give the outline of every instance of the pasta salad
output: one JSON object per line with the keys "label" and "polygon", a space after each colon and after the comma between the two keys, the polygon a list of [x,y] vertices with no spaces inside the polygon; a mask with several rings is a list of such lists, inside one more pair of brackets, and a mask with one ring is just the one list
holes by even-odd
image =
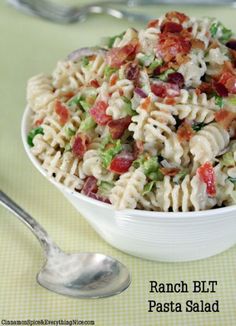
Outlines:
{"label": "pasta salad", "polygon": [[101,47],[79,49],[70,54],[66,60],[59,62],[51,75],[40,74],[28,80],[27,93],[27,101],[32,113],[32,129],[28,135],[28,142],[32,152],[37,158],[49,176],[68,187],[90,197],[113,205],[118,209],[140,209],[158,211],[185,211],[202,210],[229,205],[236,204],[236,42],[231,31],[215,18],[196,19],[179,12],[169,12],[158,19],[150,21],[147,27],[140,31],[130,28],[119,35],[107,39]]}

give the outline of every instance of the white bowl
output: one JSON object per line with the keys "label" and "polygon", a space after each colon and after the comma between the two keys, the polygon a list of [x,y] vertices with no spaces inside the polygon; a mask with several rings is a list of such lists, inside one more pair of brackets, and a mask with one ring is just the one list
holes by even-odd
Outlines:
{"label": "white bowl", "polygon": [[41,166],[37,159],[33,156],[27,143],[27,135],[30,128],[30,119],[31,111],[28,107],[24,112],[21,129],[23,143],[27,154],[34,166],[51,182],[57,187],[72,204],[86,219],[101,237],[111,245],[129,254],[151,260],[175,262],[180,261],[188,261],[206,258],[217,254],[233,246],[236,242],[236,205],[205,211],[180,213],[168,212],[170,213],[135,210],[129,210],[117,211],[111,205],[97,201],[79,193],[71,190],[63,185],[55,181],[52,177],[48,177],[45,171]]}

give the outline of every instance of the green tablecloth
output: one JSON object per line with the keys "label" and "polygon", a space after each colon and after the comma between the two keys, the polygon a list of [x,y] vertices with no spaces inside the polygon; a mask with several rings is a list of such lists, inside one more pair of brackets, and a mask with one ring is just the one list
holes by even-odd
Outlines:
{"label": "green tablecloth", "polygon": [[[34,279],[43,262],[42,250],[34,237],[20,222],[0,206],[0,319],[9,320],[63,320],[81,320],[80,324],[93,320],[96,325],[104,326],[115,325],[129,326],[144,325],[215,325],[236,325],[236,246],[224,253],[206,260],[187,263],[160,263],[147,261],[129,256],[113,248],[104,242],[56,189],[36,171],[24,153],[20,135],[20,123],[25,104],[25,92],[26,82],[29,77],[40,72],[51,72],[57,60],[76,48],[99,43],[101,36],[116,34],[127,28],[131,23],[104,16],[92,16],[86,22],[70,25],[57,25],[35,18],[23,15],[6,5],[4,0],[0,2],[0,90],[1,106],[0,129],[0,187],[11,196],[42,223],[58,244],[67,251],[98,251],[114,256],[127,265],[132,274],[132,283],[129,289],[118,296],[98,300],[76,300],[54,294],[39,286]],[[176,282],[182,280],[190,285],[193,280],[218,280],[217,293],[201,294],[162,294],[158,295],[149,293],[149,280],[161,282]],[[148,303],[151,299],[167,302],[171,300],[184,303],[187,299],[211,301],[218,299],[220,304],[220,313],[174,312],[148,312]],[[197,16],[207,15],[219,18],[230,27],[236,29],[235,20],[236,9],[222,8],[176,8],[173,9],[184,10],[190,14]],[[168,8],[156,6],[143,9],[151,14],[158,16]],[[141,28],[143,23],[135,23],[134,27]],[[79,0],[80,4],[87,2]]]}

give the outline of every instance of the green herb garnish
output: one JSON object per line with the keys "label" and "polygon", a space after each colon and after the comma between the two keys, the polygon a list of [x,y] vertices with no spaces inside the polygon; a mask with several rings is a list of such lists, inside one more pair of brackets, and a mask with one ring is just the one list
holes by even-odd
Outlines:
{"label": "green herb garnish", "polygon": [[82,66],[84,66],[84,67],[88,65],[89,64],[89,60],[88,57],[83,57],[82,60]]}
{"label": "green herb garnish", "polygon": [[215,101],[216,105],[218,105],[221,109],[224,105],[224,101],[223,98],[217,95],[215,95]]}
{"label": "green herb garnish", "polygon": [[38,134],[40,134],[44,135],[44,132],[42,127],[38,127],[33,129],[28,133],[27,138],[27,143],[28,143],[30,147],[33,147],[34,146],[33,141],[34,137]]}
{"label": "green herb garnish", "polygon": [[216,22],[212,24],[210,28],[211,35],[213,38],[217,36],[218,33],[219,35],[219,39],[222,43],[226,43],[232,36],[233,34],[231,30],[226,28],[221,22]]}
{"label": "green herb garnish", "polygon": [[115,155],[122,151],[122,147],[123,149],[120,139],[119,140],[113,141],[108,145],[110,145],[108,149],[106,149],[106,147],[108,144],[108,143],[105,145],[102,145],[102,147],[100,147],[104,149],[100,149],[100,154],[102,162],[102,165],[107,169]]}
{"label": "green herb garnish", "polygon": [[150,181],[152,182],[147,183],[144,187],[142,194],[143,196],[147,194],[152,191],[153,188],[155,184],[155,181]]}
{"label": "green herb garnish", "polygon": [[83,132],[88,131],[92,129],[96,126],[96,123],[93,118],[89,115],[88,114],[84,120],[83,119],[80,125],[79,130]]}

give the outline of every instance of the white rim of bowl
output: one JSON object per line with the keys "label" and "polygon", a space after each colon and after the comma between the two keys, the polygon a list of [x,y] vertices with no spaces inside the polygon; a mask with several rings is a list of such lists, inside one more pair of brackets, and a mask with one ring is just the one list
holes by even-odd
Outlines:
{"label": "white rim of bowl", "polygon": [[27,106],[24,111],[21,123],[21,135],[24,148],[30,160],[40,173],[45,177],[52,183],[57,187],[66,192],[87,202],[92,203],[105,208],[112,208],[117,214],[117,216],[126,215],[134,216],[139,217],[154,217],[160,219],[169,219],[174,218],[178,219],[182,218],[186,218],[186,219],[203,217],[207,214],[207,217],[214,217],[219,214],[226,215],[226,214],[236,210],[236,204],[224,207],[218,208],[199,211],[179,212],[166,212],[152,211],[133,209],[117,210],[110,204],[104,203],[98,200],[89,197],[78,192],[72,190],[66,186],[58,182],[52,177],[48,176],[46,170],[44,170],[36,157],[31,153],[30,148],[27,142],[28,125],[30,117],[31,109]]}

